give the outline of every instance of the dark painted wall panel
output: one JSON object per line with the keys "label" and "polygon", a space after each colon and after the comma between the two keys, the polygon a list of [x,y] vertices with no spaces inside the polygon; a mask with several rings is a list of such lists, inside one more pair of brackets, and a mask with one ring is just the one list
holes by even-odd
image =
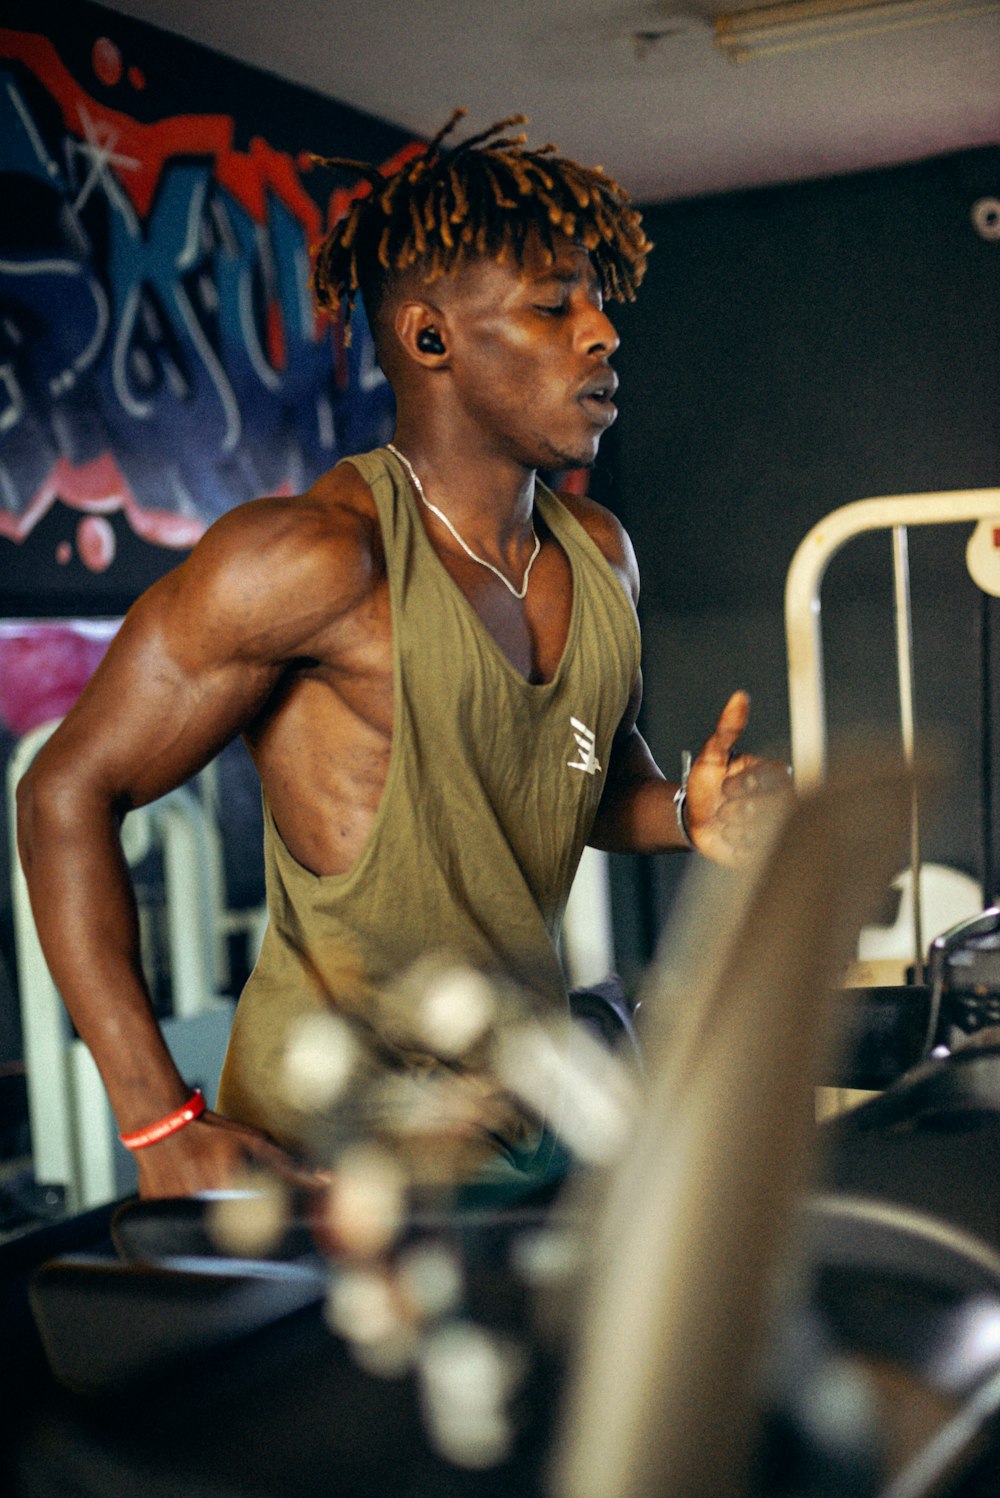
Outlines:
{"label": "dark painted wall panel", "polygon": [[[813,523],[842,504],[871,495],[1000,485],[1000,241],[982,236],[972,221],[972,206],[984,197],[1000,198],[1000,150],[993,147],[875,173],[652,207],[645,220],[656,247],[637,304],[613,311],[620,333],[621,417],[595,474],[594,490],[618,511],[633,536],[643,577],[647,733],[667,774],[675,775],[679,749],[700,742],[729,689],[746,685],[755,698],[752,747],[788,754],[783,598],[785,576],[797,545]],[[925,855],[979,873],[978,642],[981,600],[964,567],[965,527],[911,532],[918,731],[922,743],[945,731],[957,755],[942,806],[927,818]],[[874,736],[897,722],[889,539],[857,541],[832,563],[823,592],[831,734]],[[628,859],[615,869],[617,907],[642,904],[636,885],[651,877],[661,919],[684,862],[666,859],[643,873]],[[631,935],[621,965],[636,960]]]}

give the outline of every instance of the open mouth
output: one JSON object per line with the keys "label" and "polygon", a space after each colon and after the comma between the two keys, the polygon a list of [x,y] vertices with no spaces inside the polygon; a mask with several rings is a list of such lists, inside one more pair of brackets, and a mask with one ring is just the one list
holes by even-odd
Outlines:
{"label": "open mouth", "polygon": [[587,382],[579,396],[579,402],[592,422],[599,427],[607,427],[616,419],[617,411],[613,398],[618,386],[618,379],[612,370],[608,369],[596,374]]}
{"label": "open mouth", "polygon": [[611,397],[611,392],[606,393],[594,391],[593,394],[579,396],[579,402],[596,427],[608,427],[618,414],[618,409]]}

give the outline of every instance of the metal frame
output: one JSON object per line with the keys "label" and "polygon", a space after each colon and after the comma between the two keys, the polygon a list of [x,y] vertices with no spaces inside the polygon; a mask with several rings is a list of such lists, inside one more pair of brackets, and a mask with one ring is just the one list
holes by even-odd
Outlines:
{"label": "metal frame", "polygon": [[[792,761],[797,785],[805,789],[825,777],[827,737],[823,677],[820,588],[829,563],[848,541],[862,534],[885,529],[892,532],[897,665],[900,699],[900,727],[904,761],[912,768],[915,748],[912,641],[907,531],[910,526],[973,522],[1000,516],[1000,488],[874,497],[848,504],[826,516],[808,532],[795,553],[786,579],[785,612]],[[918,798],[914,785],[911,802],[910,851],[913,895],[913,965],[916,982],[923,979],[925,945],[921,914],[920,881],[921,854]]]}
{"label": "metal frame", "polygon": [[[934,524],[971,522],[1000,516],[1000,488],[873,497],[857,501],[833,511],[810,530],[797,549],[786,578],[785,611],[792,760],[797,784],[802,788],[823,780],[826,768],[826,731],[821,624],[820,588],[829,562],[849,540],[868,532]],[[905,695],[903,734],[912,733],[912,672],[907,682],[901,682],[901,697]],[[898,653],[906,655],[906,645],[897,626]],[[903,581],[897,563],[897,597]],[[908,620],[908,597],[904,606]]]}

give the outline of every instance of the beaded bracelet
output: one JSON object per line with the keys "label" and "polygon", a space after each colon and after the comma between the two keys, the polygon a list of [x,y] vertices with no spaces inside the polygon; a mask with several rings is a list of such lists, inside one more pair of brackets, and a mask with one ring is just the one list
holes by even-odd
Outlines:
{"label": "beaded bracelet", "polygon": [[145,1148],[177,1132],[188,1124],[201,1116],[206,1110],[206,1101],[200,1089],[195,1089],[185,1103],[169,1114],[143,1129],[119,1136],[123,1145],[130,1150],[135,1151]]}

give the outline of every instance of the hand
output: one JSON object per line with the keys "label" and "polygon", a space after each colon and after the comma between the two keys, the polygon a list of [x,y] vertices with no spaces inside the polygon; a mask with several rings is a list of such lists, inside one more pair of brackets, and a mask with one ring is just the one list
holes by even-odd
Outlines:
{"label": "hand", "polygon": [[325,1183],[326,1176],[303,1165],[262,1132],[207,1110],[197,1119],[172,1135],[135,1153],[139,1176],[139,1194],[143,1199],[188,1196],[204,1191],[224,1189],[250,1167],[270,1170],[295,1187],[316,1188]]}
{"label": "hand", "polygon": [[739,690],[730,696],[714,729],[692,765],[688,781],[684,820],[695,848],[711,860],[732,867],[743,864],[778,817],[785,812],[791,792],[790,769],[787,765],[736,752],[736,745],[749,719],[750,701],[747,693]]}

